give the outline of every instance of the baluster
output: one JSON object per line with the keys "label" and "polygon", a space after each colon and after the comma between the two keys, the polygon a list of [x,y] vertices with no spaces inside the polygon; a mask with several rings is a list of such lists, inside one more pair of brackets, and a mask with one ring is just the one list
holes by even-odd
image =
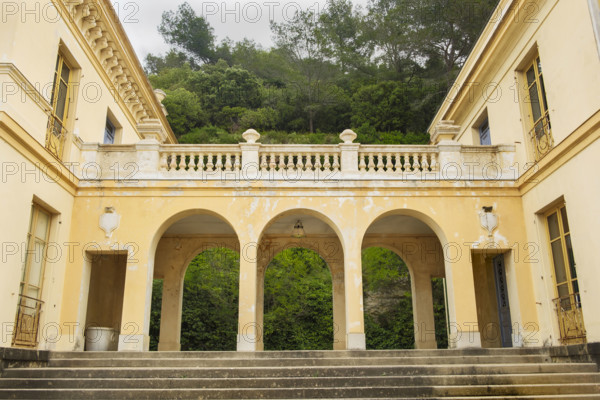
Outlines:
{"label": "baluster", "polygon": [[232,171],[233,164],[232,163],[231,159],[231,155],[230,153],[226,153],[225,164],[225,171],[228,172]]}
{"label": "baluster", "polygon": [[185,153],[182,153],[178,155],[177,167],[180,173],[185,171]]}
{"label": "baluster", "polygon": [[400,153],[396,153],[395,158],[395,163],[394,168],[395,172],[400,173],[402,172],[401,156]]}
{"label": "baluster", "polygon": [[419,170],[420,169],[419,158],[418,160],[419,156],[417,153],[414,153],[413,156],[413,162],[412,167],[415,172]]}
{"label": "baluster", "polygon": [[306,156],[306,162],[304,168],[308,171],[312,171],[313,167],[312,162],[312,155],[309,153],[307,153]]}
{"label": "baluster", "polygon": [[293,154],[288,154],[287,168],[289,171],[293,171],[294,169],[294,158]]}
{"label": "baluster", "polygon": [[276,155],[273,153],[271,153],[269,157],[269,170],[274,172],[276,170],[277,166],[276,159]]}
{"label": "baluster", "polygon": [[405,153],[404,155],[403,153],[403,168],[405,172],[410,172],[411,170],[410,159],[409,155]]}
{"label": "baluster", "polygon": [[208,156],[206,167],[207,172],[213,172],[214,170],[213,156],[212,153],[209,153]]}
{"label": "baluster", "polygon": [[266,172],[268,171],[268,167],[267,156],[264,152],[261,156],[261,161],[260,166],[261,172]]}
{"label": "baluster", "polygon": [[374,172],[375,164],[374,160],[374,156],[373,153],[369,153],[369,159],[368,168],[369,172]]}
{"label": "baluster", "polygon": [[300,153],[299,153],[297,157],[297,160],[296,167],[299,171],[303,171],[304,169],[304,163],[303,159],[304,155]]}
{"label": "baluster", "polygon": [[325,171],[329,171],[331,170],[330,155],[329,153],[325,153],[324,163],[323,167]]}
{"label": "baluster", "polygon": [[197,171],[202,172],[204,171],[205,164],[204,163],[204,155],[203,153],[199,153],[198,156]]}
{"label": "baluster", "polygon": [[429,165],[427,157],[427,153],[423,153],[422,155],[421,153],[421,166],[424,172],[428,172],[429,170]]}
{"label": "baluster", "polygon": [[285,155],[281,154],[278,156],[279,158],[278,162],[279,160],[278,167],[280,171],[282,171],[284,170],[286,166],[285,161]]}
{"label": "baluster", "polygon": [[240,155],[241,154],[237,153],[235,155],[234,167],[234,171],[239,172],[241,168],[241,164]]}
{"label": "baluster", "polygon": [[438,169],[438,165],[437,160],[436,153],[431,153],[431,162],[430,167],[431,171],[435,171]]}
{"label": "baluster", "polygon": [[377,158],[377,171],[379,171],[383,172],[384,168],[383,156],[382,153],[378,153]]}
{"label": "baluster", "polygon": [[339,156],[337,153],[333,155],[333,165],[332,167],[334,172],[335,172],[339,171],[340,167]]}
{"label": "baluster", "polygon": [[365,159],[366,159],[366,155],[364,154],[360,154],[359,152],[359,169],[362,173],[363,172],[366,170],[367,166]]}
{"label": "baluster", "polygon": [[217,156],[217,161],[215,165],[216,171],[219,172],[223,171],[223,157],[221,153],[218,153]]}
{"label": "baluster", "polygon": [[386,156],[386,172],[389,173],[393,173],[393,163],[392,161],[393,155],[389,153]]}
{"label": "baluster", "polygon": [[315,156],[315,162],[314,167],[315,171],[319,171],[322,169],[321,158],[321,154],[319,153],[318,152]]}
{"label": "baluster", "polygon": [[167,153],[163,152],[161,155],[160,162],[160,170],[164,171],[168,169],[168,160]]}

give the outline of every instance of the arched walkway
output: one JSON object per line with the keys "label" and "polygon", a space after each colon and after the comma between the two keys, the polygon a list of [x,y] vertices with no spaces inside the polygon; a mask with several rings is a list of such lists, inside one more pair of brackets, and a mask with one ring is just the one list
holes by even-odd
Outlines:
{"label": "arched walkway", "polygon": [[[264,342],[262,338],[264,320],[264,281],[266,269],[275,255],[292,248],[302,248],[314,251],[326,262],[331,274],[332,281],[334,349],[346,349],[346,333],[343,249],[335,226],[326,216],[311,210],[298,209],[285,212],[275,217],[266,225],[261,234],[257,254],[257,312],[256,323],[259,328],[259,333],[256,344],[256,350],[264,350]],[[300,222],[304,234],[294,236],[294,228]]]}
{"label": "arched walkway", "polygon": [[210,249],[224,248],[239,252],[239,241],[233,228],[224,220],[210,213],[200,211],[196,211],[174,221],[165,229],[157,245],[155,260],[154,279],[163,279],[163,285],[160,330],[159,351],[179,351],[181,347],[181,333],[184,279],[188,267],[198,254]]}
{"label": "arched walkway", "polygon": [[433,307],[432,278],[445,278],[445,266],[442,245],[435,231],[440,229],[435,225],[431,226],[423,221],[429,218],[422,216],[418,218],[416,213],[412,216],[410,211],[399,210],[394,212],[387,213],[374,221],[367,230],[363,239],[362,248],[380,247],[394,252],[405,262],[411,277],[412,304],[414,324],[415,348],[420,349],[426,349],[437,348],[435,332],[435,323]]}

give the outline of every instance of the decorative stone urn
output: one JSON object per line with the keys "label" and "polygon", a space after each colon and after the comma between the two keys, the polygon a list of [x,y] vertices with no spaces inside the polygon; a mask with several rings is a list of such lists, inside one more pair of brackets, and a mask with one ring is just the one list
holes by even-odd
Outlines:
{"label": "decorative stone urn", "polygon": [[243,133],[242,136],[247,142],[248,143],[253,144],[257,142],[261,135],[255,130],[253,129],[249,129]]}
{"label": "decorative stone urn", "polygon": [[341,140],[342,139],[345,144],[352,144],[353,141],[357,138],[357,134],[353,131],[349,129],[345,129],[340,135]]}

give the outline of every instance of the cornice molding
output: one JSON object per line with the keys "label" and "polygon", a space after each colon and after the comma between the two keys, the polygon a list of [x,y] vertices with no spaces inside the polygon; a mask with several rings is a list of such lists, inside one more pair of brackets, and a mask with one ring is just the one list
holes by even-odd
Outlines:
{"label": "cornice molding", "polygon": [[[160,121],[166,132],[164,139],[168,144],[177,142],[164,113],[162,105],[157,98],[113,8],[107,0],[53,0],[64,21],[80,42],[105,82],[128,115],[131,122],[136,128],[150,120]],[[142,134],[138,132],[142,139]]]}

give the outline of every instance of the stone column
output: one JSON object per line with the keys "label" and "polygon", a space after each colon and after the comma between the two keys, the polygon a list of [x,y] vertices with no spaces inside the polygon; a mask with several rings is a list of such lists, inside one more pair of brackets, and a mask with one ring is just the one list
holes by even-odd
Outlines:
{"label": "stone column", "polygon": [[361,246],[354,243],[346,244],[346,252],[344,255],[344,272],[346,323],[346,348],[349,350],[366,350],[366,341],[364,327],[364,307],[363,302],[362,279]]}
{"label": "stone column", "polygon": [[258,306],[257,301],[258,278],[257,257],[257,242],[245,241],[246,244],[242,246],[240,257],[239,301],[239,313],[237,351],[257,351],[259,339],[262,335],[262,327],[258,326],[257,313]]}
{"label": "stone column", "polygon": [[153,261],[146,255],[150,253],[147,248],[140,248],[138,253],[128,255],[127,267],[125,279],[123,306],[118,348],[119,351],[149,351],[149,323],[152,292],[153,272]]}
{"label": "stone column", "polygon": [[346,327],[345,302],[344,279],[343,270],[333,272],[333,268],[332,267],[333,312],[334,334],[334,341],[333,350],[344,350],[347,348],[346,337]]}
{"label": "stone column", "polygon": [[158,347],[158,351],[180,351],[181,346],[180,343],[181,330],[182,308],[184,278],[179,271],[175,271],[169,270],[164,278],[163,284],[161,312],[160,335]]}
{"label": "stone column", "polygon": [[257,275],[258,273],[257,286],[257,302],[256,319],[258,330],[259,336],[257,339],[257,344],[256,351],[264,351],[264,291],[265,277],[267,265],[261,262],[258,268]]}
{"label": "stone column", "polygon": [[473,268],[470,254],[463,254],[453,259],[448,259],[455,256],[446,254],[446,268],[447,295],[450,332],[449,333],[449,347],[454,348],[481,348],[481,339],[478,324],[475,289],[474,284]]}
{"label": "stone column", "polygon": [[431,276],[429,270],[416,269],[412,274],[411,284],[413,308],[413,316],[415,327],[415,349],[436,349],[437,345],[435,337],[435,325],[433,307],[433,300]]}

